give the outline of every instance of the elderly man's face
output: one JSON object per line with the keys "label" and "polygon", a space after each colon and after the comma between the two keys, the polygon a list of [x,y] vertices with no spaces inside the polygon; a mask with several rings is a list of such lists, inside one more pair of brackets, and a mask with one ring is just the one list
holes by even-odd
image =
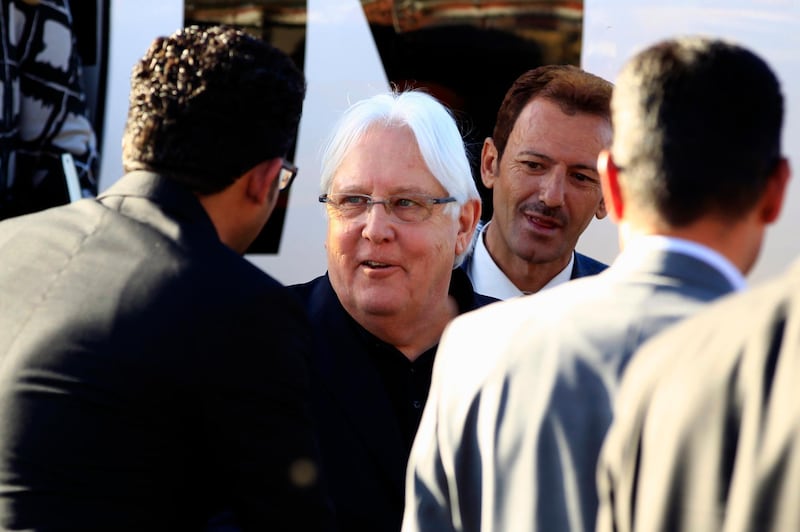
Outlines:
{"label": "elderly man's face", "polygon": [[[422,316],[422,310],[442,305],[447,296],[455,256],[468,243],[469,235],[460,229],[460,221],[445,210],[446,205],[432,205],[430,218],[419,222],[403,222],[388,213],[383,205],[374,204],[358,217],[348,218],[340,215],[335,208],[328,206],[329,222],[326,242],[329,275],[333,287],[343,305],[356,320],[366,316]],[[436,198],[448,197],[447,192],[425,165],[411,131],[404,127],[373,126],[351,150],[333,177],[331,193],[367,194],[378,200],[401,194],[422,194]]]}

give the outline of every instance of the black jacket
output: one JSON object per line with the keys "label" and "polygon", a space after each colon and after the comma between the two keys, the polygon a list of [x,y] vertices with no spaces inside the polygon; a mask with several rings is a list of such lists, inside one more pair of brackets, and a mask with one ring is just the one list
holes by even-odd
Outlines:
{"label": "black jacket", "polygon": [[210,516],[224,507],[233,508],[243,530],[319,530],[327,511],[319,486],[299,487],[288,472],[319,461],[308,410],[308,376],[304,360],[310,329],[300,305],[288,290],[223,244],[201,205],[189,191],[154,174],[139,172],[126,175],[98,200],[86,200],[0,223],[0,499],[0,529],[111,531],[132,530],[202,530]]}

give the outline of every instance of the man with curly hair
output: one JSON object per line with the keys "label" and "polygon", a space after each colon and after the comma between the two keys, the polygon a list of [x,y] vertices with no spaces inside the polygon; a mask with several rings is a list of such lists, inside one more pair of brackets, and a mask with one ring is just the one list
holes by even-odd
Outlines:
{"label": "man with curly hair", "polygon": [[308,412],[305,358],[311,333],[302,308],[285,288],[241,256],[270,216],[281,190],[289,186],[297,170],[285,157],[295,139],[305,93],[305,78],[286,55],[257,38],[228,27],[190,27],[155,41],[133,70],[128,119],[123,141],[125,176],[99,197],[0,222],[0,472],[0,530],[203,530],[211,519],[226,509],[242,530],[322,530],[330,515],[318,472],[318,451]]}

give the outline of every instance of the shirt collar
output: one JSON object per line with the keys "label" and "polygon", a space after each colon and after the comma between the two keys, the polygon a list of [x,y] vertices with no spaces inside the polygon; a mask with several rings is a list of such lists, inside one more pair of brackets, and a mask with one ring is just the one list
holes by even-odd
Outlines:
{"label": "shirt collar", "polygon": [[736,291],[744,289],[747,285],[745,277],[737,267],[722,254],[706,246],[694,241],[679,238],[660,235],[643,235],[635,238],[627,244],[623,253],[626,257],[639,255],[654,251],[665,251],[681,253],[693,257],[706,263],[718,270],[731,284]]}
{"label": "shirt collar", "polygon": [[574,265],[575,256],[574,250],[570,256],[570,260],[564,269],[563,269],[539,290],[551,288],[557,285],[564,283],[568,281],[572,278],[572,273]]}

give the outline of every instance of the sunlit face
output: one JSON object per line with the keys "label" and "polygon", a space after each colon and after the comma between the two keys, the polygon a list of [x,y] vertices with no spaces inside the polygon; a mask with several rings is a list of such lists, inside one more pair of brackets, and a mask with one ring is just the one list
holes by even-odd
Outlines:
{"label": "sunlit face", "polygon": [[[382,205],[372,205],[365,213],[354,219],[341,218],[332,207],[328,207],[329,219],[326,243],[330,281],[342,304],[357,321],[366,316],[411,316],[445,305],[455,256],[464,249],[469,240],[469,232],[462,229],[459,220],[446,211],[444,205],[433,206],[432,215],[425,222],[405,223],[394,220]],[[376,200],[403,193],[420,193],[439,198],[448,196],[447,192],[429,171],[422,158],[411,131],[404,127],[373,126],[344,159],[333,178],[331,193],[369,194]]]}
{"label": "sunlit face", "polygon": [[578,113],[574,115],[565,114],[556,103],[540,98],[527,103],[514,126],[501,160],[497,160],[497,151],[490,142],[485,146],[482,159],[482,177],[485,185],[493,191],[493,224],[499,238],[494,239],[492,252],[500,263],[515,258],[537,264],[555,262],[566,265],[579,237],[594,216],[602,218],[606,215],[597,168],[598,152],[610,144],[612,135],[610,123],[598,116]]}

